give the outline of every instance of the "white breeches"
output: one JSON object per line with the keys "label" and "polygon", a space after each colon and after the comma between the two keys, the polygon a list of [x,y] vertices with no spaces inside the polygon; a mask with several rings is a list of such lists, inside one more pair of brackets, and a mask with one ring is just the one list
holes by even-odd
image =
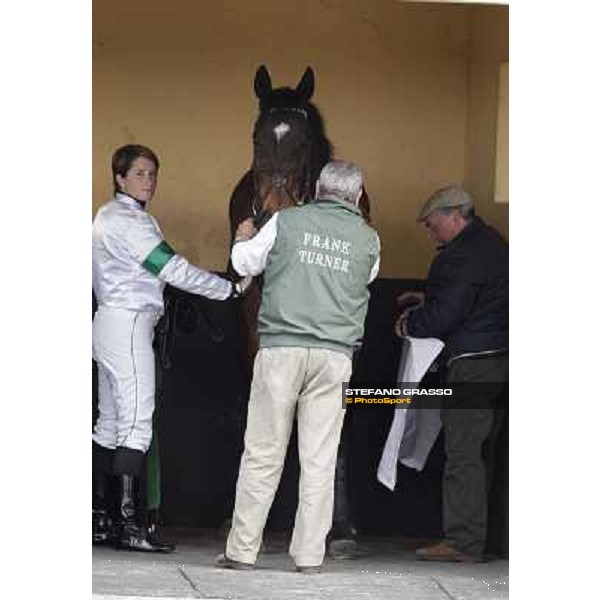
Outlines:
{"label": "white breeches", "polygon": [[155,365],[152,345],[155,326],[159,316],[152,312],[139,312],[100,306],[93,320],[93,356],[98,366],[98,377],[99,413],[92,437],[95,442],[107,448],[125,447],[146,452],[149,448],[152,436],[152,419],[155,403]]}

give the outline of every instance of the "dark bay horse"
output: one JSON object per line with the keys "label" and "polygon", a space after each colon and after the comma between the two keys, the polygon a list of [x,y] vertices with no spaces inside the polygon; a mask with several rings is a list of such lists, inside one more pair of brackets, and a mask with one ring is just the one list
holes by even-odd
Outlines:
{"label": "dark bay horse", "polygon": [[[257,227],[261,228],[274,212],[287,207],[304,204],[313,200],[316,182],[324,165],[332,159],[333,147],[325,133],[324,122],[318,109],[311,101],[315,86],[315,77],[312,68],[308,67],[295,88],[285,87],[273,88],[268,70],[263,64],[257,69],[254,80],[254,90],[259,102],[259,113],[253,129],[253,163],[238,183],[230,199],[229,212],[231,240],[233,241],[238,224],[248,218],[253,218]],[[262,278],[258,277],[254,281],[245,298],[239,302],[240,331],[245,348],[245,367],[250,378],[255,355],[258,349],[258,312],[261,294]],[[360,203],[364,218],[369,221],[369,199],[364,191]]]}
{"label": "dark bay horse", "polygon": [[[253,161],[250,169],[239,181],[230,199],[229,212],[232,243],[238,224],[248,218],[253,218],[258,229],[278,210],[312,201],[314,197],[316,183],[323,166],[332,159],[333,147],[325,133],[324,123],[319,111],[311,101],[315,86],[315,77],[312,68],[308,67],[295,88],[285,87],[273,88],[267,68],[263,65],[255,72],[254,89],[259,101],[259,113],[253,129]],[[335,496],[333,522],[329,552],[333,556],[334,544],[338,544],[338,557],[351,556],[356,545],[353,538],[348,496],[345,451],[340,451],[338,455],[335,479]],[[254,359],[258,350],[258,313],[261,299],[262,277],[256,277],[244,298],[238,301],[239,330],[244,346],[243,362],[248,380],[251,381]],[[285,522],[286,507],[294,506],[289,501],[297,491],[298,465],[297,451],[291,451],[292,463],[286,462],[283,478],[285,492],[277,494],[271,514],[273,528],[277,529]],[[359,205],[366,221],[370,223],[370,207],[368,195],[364,189]],[[235,273],[230,264],[228,269],[231,275]]]}

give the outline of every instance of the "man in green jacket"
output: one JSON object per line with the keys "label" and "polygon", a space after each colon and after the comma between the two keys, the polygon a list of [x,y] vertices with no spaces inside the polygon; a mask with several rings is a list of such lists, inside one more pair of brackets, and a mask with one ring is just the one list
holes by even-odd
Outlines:
{"label": "man in green jacket", "polygon": [[298,508],[289,552],[301,573],[319,572],[325,551],[325,540],[332,522],[335,464],[344,413],[342,405],[342,383],[350,380],[352,352],[362,339],[369,296],[368,285],[378,274],[380,244],[376,231],[365,223],[357,206],[362,192],[363,179],[360,169],[350,162],[331,161],[321,171],[314,202],[277,212],[257,233],[251,220],[244,221],[238,228],[230,259],[235,269],[241,276],[265,274],[259,318],[260,349],[256,357],[249,403],[244,452],[238,477],[234,515],[225,553],[217,558],[217,566],[244,570],[253,567],[261,544],[263,530],[280,478],[295,414],[298,420],[298,441],[301,470]]}

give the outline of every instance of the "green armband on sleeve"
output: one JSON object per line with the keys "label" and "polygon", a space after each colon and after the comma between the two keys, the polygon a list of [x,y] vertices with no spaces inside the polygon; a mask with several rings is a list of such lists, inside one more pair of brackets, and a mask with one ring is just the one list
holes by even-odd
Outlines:
{"label": "green armband on sleeve", "polygon": [[142,264],[142,267],[155,275],[158,275],[171,258],[175,255],[175,251],[164,241],[163,241],[155,247],[146,258]]}

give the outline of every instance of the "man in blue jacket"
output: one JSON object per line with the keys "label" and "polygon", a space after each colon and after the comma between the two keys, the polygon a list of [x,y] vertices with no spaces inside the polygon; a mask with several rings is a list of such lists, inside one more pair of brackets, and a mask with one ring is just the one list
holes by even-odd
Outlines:
{"label": "man in blue jacket", "polygon": [[498,232],[474,214],[473,201],[467,192],[458,187],[448,187],[437,191],[427,201],[418,217],[438,245],[438,252],[430,267],[425,295],[409,292],[399,297],[399,303],[405,306],[396,324],[396,334],[420,338],[435,337],[444,341],[445,382],[464,384],[463,404],[442,407],[441,416],[444,430],[446,461],[443,479],[443,519],[445,539],[441,543],[417,550],[417,557],[424,560],[477,561],[482,560],[487,534],[487,487],[489,482],[481,452],[494,425],[494,407],[505,390],[508,377],[508,245]]}
{"label": "man in blue jacket", "polygon": [[365,223],[358,205],[362,190],[362,173],[353,163],[333,160],[324,167],[318,181],[316,199],[308,204],[278,211],[257,234],[250,219],[239,225],[231,255],[233,267],[241,275],[257,275],[264,271],[264,282],[259,318],[260,349],[256,357],[250,395],[244,450],[237,483],[235,508],[225,553],[217,558],[217,566],[237,569],[252,568],[259,550],[264,526],[281,474],[294,418],[298,424],[298,442],[301,471],[298,506],[290,550],[298,571],[308,574],[320,571],[325,549],[325,540],[332,522],[336,457],[343,420],[342,383],[350,380],[352,352],[362,338],[369,297],[368,284],[376,277],[379,266],[379,239],[375,230]]}

